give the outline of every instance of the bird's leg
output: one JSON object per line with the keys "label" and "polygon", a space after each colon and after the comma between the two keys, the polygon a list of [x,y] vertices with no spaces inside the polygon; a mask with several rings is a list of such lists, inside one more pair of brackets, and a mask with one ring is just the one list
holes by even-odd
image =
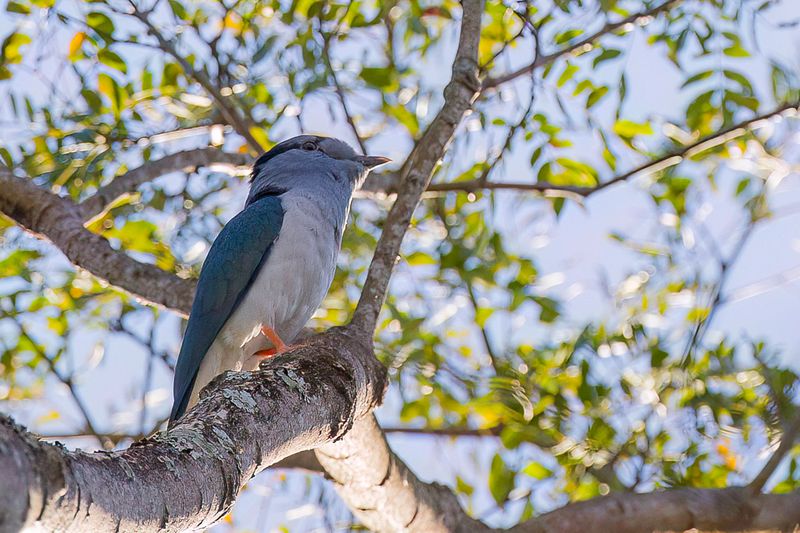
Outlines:
{"label": "bird's leg", "polygon": [[288,347],[277,334],[273,329],[268,326],[262,324],[261,329],[261,333],[271,341],[274,347],[267,349],[258,351],[253,354],[254,356],[269,357],[282,353],[288,350]]}

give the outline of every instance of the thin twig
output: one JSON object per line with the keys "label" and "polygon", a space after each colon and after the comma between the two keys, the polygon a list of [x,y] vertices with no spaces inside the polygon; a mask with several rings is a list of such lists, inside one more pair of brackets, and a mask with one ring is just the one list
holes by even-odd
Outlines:
{"label": "thin twig", "polygon": [[133,0],[129,0],[132,10],[130,14],[144,24],[151,35],[156,38],[162,50],[174,58],[181,66],[186,74],[195,80],[216,101],[225,120],[242,136],[253,151],[259,153],[265,149],[253,136],[250,129],[256,127],[248,117],[242,117],[236,107],[231,104],[230,100],[224,97],[205,72],[195,69],[183,55],[179,53],[173,41],[167,39],[150,20],[148,12],[141,11]]}
{"label": "thin twig", "polygon": [[331,61],[330,40],[332,35],[324,33],[320,27],[320,33],[322,37],[323,41],[322,57],[340,103],[346,120],[352,131],[353,135],[357,141],[362,153],[366,155],[368,153],[366,145],[362,137],[359,132],[347,103],[344,90],[339,81]]}
{"label": "thin twig", "polygon": [[619,21],[605,24],[600,30],[585,38],[575,43],[550,54],[537,56],[531,63],[507,74],[492,78],[487,78],[483,83],[483,90],[499,86],[553,62],[563,56],[590,47],[598,39],[629,24],[635,23],[641,19],[652,17],[679,4],[683,0],[670,0],[659,6],[629,16]]}

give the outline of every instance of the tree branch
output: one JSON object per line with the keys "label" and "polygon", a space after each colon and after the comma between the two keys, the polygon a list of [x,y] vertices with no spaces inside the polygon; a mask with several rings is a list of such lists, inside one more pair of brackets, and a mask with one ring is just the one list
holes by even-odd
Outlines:
{"label": "tree branch", "polygon": [[249,164],[253,159],[246,155],[225,152],[217,148],[208,147],[169,154],[157,160],[149,161],[115,178],[109,183],[99,189],[96,193],[79,204],[79,209],[83,220],[90,220],[103,212],[107,206],[122,195],[136,191],[142,184],[167,174],[188,168],[195,168],[218,163],[242,166]]}
{"label": "tree branch", "polygon": [[113,249],[106,239],[85,229],[81,211],[69,200],[58,196],[36,186],[31,179],[16,178],[8,168],[0,166],[0,211],[34,234],[45,237],[63,252],[72,263],[115,286],[126,290],[155,304],[160,305],[188,314],[191,307],[195,286],[194,282],[180,278],[155,266],[138,262],[122,252]]}
{"label": "tree branch", "polygon": [[744,486],[722,489],[678,489],[639,494],[619,493],[571,504],[523,523],[511,529],[512,533],[582,533],[588,531],[612,531],[616,533],[650,533],[654,531],[682,531],[693,530],[722,532],[761,531],[792,531],[800,522],[800,491],[787,494],[753,494]]}
{"label": "tree branch", "polygon": [[339,100],[346,120],[363,154],[367,155],[367,148],[364,140],[360,134],[346,100],[344,89],[341,85],[331,61],[330,42],[332,35],[326,35],[320,28],[320,33],[323,40],[323,44],[322,57],[329,75],[333,83],[335,92]]}
{"label": "tree branch", "polygon": [[[373,416],[360,421],[341,441],[317,449],[317,456],[327,473],[336,481],[339,493],[356,515],[371,529],[381,531],[417,531],[427,533],[441,531],[477,531],[487,528],[466,515],[452,492],[443,486],[422,483],[389,449],[384,436]],[[471,108],[480,87],[477,58],[483,8],[483,0],[464,0],[460,34],[450,82],[445,89],[443,106],[412,151],[403,168],[402,186],[389,213],[369,269],[366,282],[352,320],[351,325],[371,338],[385,297],[394,264],[414,211],[465,112]]]}
{"label": "tree branch", "polygon": [[797,416],[789,425],[785,427],[779,446],[761,470],[748,486],[749,489],[755,493],[761,491],[774,472],[789,452],[794,446],[800,434],[800,416]]}
{"label": "tree branch", "polygon": [[536,56],[535,60],[525,66],[504,75],[484,80],[482,90],[493,88],[530,73],[536,69],[547,65],[564,56],[592,46],[594,42],[604,36],[621,28],[626,25],[636,23],[640,20],[655,16],[679,4],[683,0],[670,0],[662,4],[641,12],[635,13],[619,21],[606,23],[600,30],[577,42],[550,54]]}
{"label": "tree branch", "polygon": [[[678,164],[688,157],[693,157],[705,151],[742,136],[757,127],[759,123],[788,111],[800,108],[800,104],[796,102],[782,104],[776,108],[740,122],[689,144],[679,147],[592,187],[565,185],[558,185],[546,182],[494,182],[479,178],[471,180],[458,182],[432,183],[425,190],[429,193],[438,193],[455,191],[462,192],[475,192],[483,190],[513,190],[539,192],[548,195],[557,195],[563,193],[587,197],[597,192],[638,175],[660,171]],[[397,174],[380,174],[367,179],[361,190],[370,193],[386,192],[395,192],[402,181]]]}
{"label": "tree branch", "polygon": [[351,323],[366,331],[373,331],[384,300],[392,270],[414,211],[423,193],[429,184],[436,166],[443,156],[465,112],[470,109],[478,94],[480,83],[478,76],[478,44],[480,39],[482,0],[464,0],[463,13],[458,47],[452,69],[452,77],[444,92],[445,101],[442,108],[415,146],[404,165],[400,181],[402,186],[388,215],[368,272],[365,284]]}
{"label": "tree branch", "polygon": [[256,372],[227,372],[213,381],[201,394],[201,401],[169,431],[141,441],[124,451],[86,454],[39,442],[6,417],[0,417],[0,477],[5,485],[0,493],[0,531],[15,531],[36,526],[44,530],[121,531],[178,531],[207,528],[226,514],[244,483],[258,472],[288,456],[341,438],[358,419],[362,418],[380,403],[386,386],[386,371],[373,355],[368,338],[350,328],[336,328],[324,333],[285,355],[267,359]]}
{"label": "tree branch", "polygon": [[435,483],[428,484],[420,481],[399,458],[392,453],[373,415],[358,421],[350,432],[338,441],[315,450],[318,460],[336,485],[337,490],[356,517],[372,531],[396,531],[429,533],[463,531],[470,532],[490,531],[487,526],[469,517],[461,508],[455,496],[449,488]]}

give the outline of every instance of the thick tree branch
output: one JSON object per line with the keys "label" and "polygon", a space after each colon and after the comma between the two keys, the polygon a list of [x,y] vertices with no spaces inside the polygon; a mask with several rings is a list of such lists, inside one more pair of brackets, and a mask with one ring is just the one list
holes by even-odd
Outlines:
{"label": "thick tree branch", "polygon": [[[336,482],[340,494],[357,516],[371,529],[378,531],[474,531],[486,528],[467,516],[458,503],[454,494],[445,487],[423,483],[392,453],[374,417],[367,417],[356,425],[343,440],[318,449],[317,456],[326,471]],[[386,294],[393,267],[414,211],[434,172],[464,115],[477,97],[480,86],[477,58],[483,8],[483,0],[464,0],[459,42],[453,65],[451,81],[444,90],[444,105],[412,151],[403,168],[402,185],[388,216],[369,269],[366,282],[352,320],[351,325],[371,337]]]}
{"label": "thick tree branch", "polygon": [[194,282],[182,279],[155,266],[138,262],[122,252],[113,249],[106,239],[85,229],[81,211],[69,200],[58,196],[38,187],[31,180],[15,177],[8,168],[0,166],[0,211],[32,233],[46,237],[65,254],[71,262],[113,285],[126,290],[151,302],[188,314],[191,307],[195,286]]}
{"label": "thick tree branch", "polygon": [[244,483],[260,471],[288,456],[341,438],[357,420],[365,416],[380,403],[386,386],[386,372],[371,352],[370,339],[347,327],[328,331],[287,354],[268,359],[257,372],[227,372],[213,381],[201,395],[201,401],[169,431],[139,442],[122,452],[88,454],[42,443],[4,417],[0,418],[0,479],[4,480],[0,497],[0,531],[16,531],[36,525],[44,530],[117,531],[179,531],[206,528],[226,514]]}
{"label": "thick tree branch", "polygon": [[646,20],[659,14],[679,4],[683,0],[670,0],[662,4],[641,12],[635,13],[616,22],[608,22],[599,30],[583,39],[550,54],[540,55],[532,62],[516,70],[506,74],[484,80],[482,90],[493,88],[532,72],[537,68],[545,66],[566,55],[589,48],[601,37],[620,29],[629,24],[634,24],[641,20]]}
{"label": "thick tree branch", "polygon": [[79,207],[82,218],[88,220],[102,213],[108,205],[121,196],[135,191],[143,184],[170,173],[188,168],[195,168],[218,163],[242,166],[250,163],[252,158],[243,154],[229,153],[213,147],[208,147],[174,153],[157,160],[149,161],[115,178],[109,183],[101,188],[92,196],[80,203]]}
{"label": "thick tree branch", "polygon": [[488,527],[465,514],[451,490],[445,486],[421,482],[389,448],[385,438],[374,417],[368,416],[359,420],[350,432],[339,441],[316,449],[317,458],[335,484],[339,493],[358,519],[372,530],[391,532],[397,531],[427,533],[464,531],[469,532],[489,531]]}
{"label": "thick tree branch", "polygon": [[654,531],[684,531],[691,530],[724,532],[759,531],[793,531],[800,523],[800,492],[785,494],[754,494],[745,486],[723,489],[678,489],[641,494],[619,493],[571,504],[523,523],[511,529],[512,533],[583,533],[587,531],[612,531],[616,533],[650,533]]}
{"label": "thick tree branch", "polygon": [[442,108],[415,146],[404,165],[401,180],[402,185],[387,217],[381,237],[377,245],[362,293],[353,317],[353,324],[366,331],[373,331],[384,300],[392,270],[414,211],[431,179],[436,166],[443,156],[463,116],[471,107],[477,97],[480,86],[477,63],[483,5],[482,0],[464,0],[463,13],[458,47],[452,69],[452,77],[444,92],[445,101]]}

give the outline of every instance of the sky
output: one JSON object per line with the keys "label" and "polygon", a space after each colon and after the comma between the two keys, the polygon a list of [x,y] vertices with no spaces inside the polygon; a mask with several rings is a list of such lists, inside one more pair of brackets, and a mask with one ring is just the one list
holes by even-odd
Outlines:
{"label": "sky", "polygon": [[[576,323],[613,314],[612,304],[602,291],[602,279],[620,280],[637,270],[638,257],[608,237],[611,232],[621,232],[647,240],[659,223],[638,178],[591,196],[582,207],[570,203],[558,219],[548,215],[544,202],[528,202],[525,209],[514,209],[519,193],[502,193],[495,222],[504,234],[514,234],[513,245],[535,257],[541,274],[552,276],[549,291],[568,300],[566,314]],[[726,305],[717,316],[710,335],[732,338],[767,338],[782,349],[782,361],[800,371],[800,334],[796,320],[800,295],[800,176],[790,173],[773,193],[774,204],[786,206],[787,215],[763,224],[745,248],[726,285],[732,292],[784,272],[792,279],[778,288]],[[107,431],[128,427],[138,420],[139,410],[131,401],[140,396],[147,356],[134,342],[116,337],[107,338],[103,364],[93,363],[93,345],[105,336],[99,331],[86,331],[76,342],[78,360],[97,365],[79,384],[81,393]],[[331,487],[317,476],[267,471],[250,485],[234,512],[236,530],[270,531],[286,522],[300,532],[311,524],[323,531],[332,527],[322,519],[321,509],[334,499]],[[478,487],[473,512],[494,525],[506,525],[509,517],[496,511],[484,483],[488,464],[500,443],[491,438],[468,438],[458,442],[443,438],[390,434],[390,446],[424,480],[452,484],[457,473]],[[667,119],[680,117],[690,94],[679,90],[684,77],[647,43],[638,29],[625,61],[630,85],[624,116],[633,120],[656,116]],[[3,406],[21,422],[31,424],[56,406],[67,414],[46,427],[52,433],[71,430],[69,394],[54,381],[40,401]],[[706,223],[722,246],[732,246],[740,214],[725,198],[726,183],[723,176],[720,194],[709,191]],[[760,31],[762,55],[779,59],[800,71],[800,36],[795,29]],[[326,111],[327,100],[310,98],[303,112],[307,129],[352,139],[346,124],[331,121]],[[156,364],[148,397],[153,421],[170,407],[171,377]],[[455,40],[452,34],[449,45],[435,49],[422,61],[428,85],[442,86],[448,73],[440,65],[451,61]],[[370,143],[371,151],[401,161],[409,148],[382,136]],[[509,160],[496,179],[521,180],[529,169],[522,150]],[[800,18],[800,2],[785,0],[767,14],[773,23]],[[179,347],[177,317],[161,323],[160,344],[174,353]],[[398,425],[398,394],[393,389],[377,415],[383,425]],[[6,106],[0,105],[0,134],[0,144],[20,134]],[[768,67],[762,57],[749,62],[760,93],[768,94]],[[394,282],[398,287],[415,282],[413,270],[400,268]],[[512,334],[538,338],[532,324],[516,324]],[[512,53],[512,65],[523,65],[528,58],[526,46],[520,46]],[[548,499],[546,491],[536,500],[542,510],[564,503],[561,499]],[[490,325],[490,336],[503,339],[504,324]],[[244,197],[243,186],[231,190],[231,206]],[[14,23],[0,16],[0,35],[5,35]],[[93,446],[92,440],[74,439],[68,446]],[[464,313],[457,313],[447,320],[465,320]],[[347,517],[341,507],[332,521]],[[232,525],[222,523],[216,530],[227,531]],[[286,125],[285,137],[298,133]],[[622,161],[622,166],[634,166],[636,161]],[[704,59],[692,65],[702,69]]]}

